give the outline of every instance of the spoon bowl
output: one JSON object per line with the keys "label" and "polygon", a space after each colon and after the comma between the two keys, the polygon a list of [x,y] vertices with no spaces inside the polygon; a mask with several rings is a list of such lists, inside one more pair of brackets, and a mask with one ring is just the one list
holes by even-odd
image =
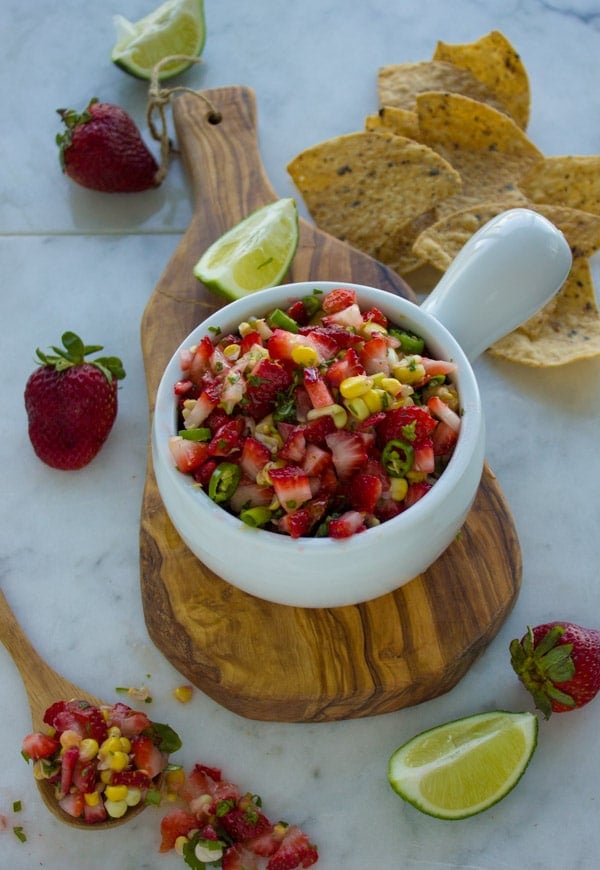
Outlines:
{"label": "spoon bowl", "polygon": [[[51,668],[41,657],[32,645],[19,624],[1,589],[0,591],[0,639],[12,658],[22,678],[28,698],[34,731],[40,731],[44,729],[43,717],[48,707],[57,700],[66,700],[77,699],[84,700],[97,707],[106,703],[68,680]],[[129,809],[123,817],[90,824],[86,823],[83,819],[71,816],[62,809],[56,799],[52,784],[46,780],[36,780],[41,797],[48,810],[61,822],[75,828],[89,830],[99,830],[115,827],[131,820],[145,808],[144,802]]]}

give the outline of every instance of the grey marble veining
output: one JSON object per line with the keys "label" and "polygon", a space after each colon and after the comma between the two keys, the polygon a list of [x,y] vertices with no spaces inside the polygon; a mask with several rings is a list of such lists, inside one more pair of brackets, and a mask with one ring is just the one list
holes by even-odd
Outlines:
{"label": "grey marble veining", "polygon": [[[523,588],[514,610],[490,646],[451,693],[420,706],[379,717],[318,725],[253,722],[231,713],[197,691],[189,706],[178,705],[170,694],[183,680],[150,641],[144,623],[139,592],[138,537],[140,503],[145,471],[148,413],[139,339],[140,314],[193,213],[185,176],[176,160],[162,189],[133,197],[102,196],[76,187],[60,174],[55,143],[60,106],[82,107],[91,96],[122,104],[144,129],[146,85],[125,76],[109,62],[115,11],[136,19],[153,7],[147,0],[23,4],[2,0],[1,106],[0,303],[3,375],[0,387],[0,583],[28,635],[52,666],[97,695],[116,701],[115,686],[148,684],[153,697],[151,714],[180,730],[185,744],[178,758],[188,766],[199,760],[220,766],[246,787],[261,794],[268,812],[302,824],[320,846],[322,870],[546,870],[594,870],[599,852],[597,707],[541,722],[539,746],[528,772],[513,793],[490,811],[464,822],[446,823],[423,816],[394,797],[386,782],[386,762],[391,751],[421,729],[486,708],[526,709],[530,702],[509,668],[507,644],[530,623],[558,617],[599,626],[600,602],[598,579],[600,359],[541,372],[482,357],[476,364],[487,421],[488,458],[515,517],[523,555]],[[365,116],[377,109],[376,76],[379,65],[430,58],[437,40],[468,43],[495,28],[503,31],[523,56],[533,93],[529,136],[545,154],[600,153],[600,3],[595,0],[480,2],[307,0],[303,3],[206,1],[208,37],[202,65],[190,71],[184,82],[197,89],[244,83],[256,90],[260,147],[267,173],[279,195],[296,195],[285,165],[298,151],[328,137],[361,129]],[[72,834],[45,812],[19,749],[31,724],[24,690],[5,648],[0,647],[0,811],[9,826],[0,832],[0,865],[20,870],[72,868],[138,870],[184,867],[180,858],[158,855],[160,812],[154,809],[112,833]],[[28,443],[22,395],[36,346],[54,344],[68,327],[122,357],[126,368],[117,423],[101,455],[85,470],[74,475],[53,471],[36,460]],[[10,828],[23,824],[28,841],[21,845]],[[23,813],[12,814],[14,800],[23,801]],[[600,270],[597,256],[592,265],[598,288]]]}

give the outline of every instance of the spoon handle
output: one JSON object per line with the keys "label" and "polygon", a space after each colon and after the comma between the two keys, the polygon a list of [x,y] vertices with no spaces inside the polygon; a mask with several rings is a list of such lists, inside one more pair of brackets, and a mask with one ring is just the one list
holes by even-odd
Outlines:
{"label": "spoon handle", "polygon": [[0,591],[0,639],[12,658],[21,676],[28,696],[34,728],[40,728],[43,723],[43,716],[48,706],[57,699],[80,697],[82,692],[78,687],[66,680],[49,666],[41,657],[30,642],[19,624],[1,589]]}

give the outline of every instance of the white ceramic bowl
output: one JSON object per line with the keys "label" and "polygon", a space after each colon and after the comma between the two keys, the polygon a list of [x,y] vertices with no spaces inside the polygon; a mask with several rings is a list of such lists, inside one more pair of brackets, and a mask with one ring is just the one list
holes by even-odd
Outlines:
{"label": "white ceramic bowl", "polygon": [[[209,568],[225,580],[248,593],[281,604],[308,607],[333,607],[358,603],[391,592],[427,569],[444,551],[458,534],[476,495],[483,469],[485,446],[484,422],[477,383],[470,362],[485,348],[532,315],[552,297],[567,276],[572,256],[562,234],[544,218],[526,209],[513,209],[498,216],[472,237],[433,292],[421,306],[382,290],[346,282],[311,282],[286,285],[257,293],[227,305],[202,323],[186,337],[168,364],[158,389],[152,431],[152,455],[157,484],[167,512],[186,545]],[[191,479],[175,469],[167,443],[176,430],[176,408],[172,385],[180,378],[179,351],[197,343],[213,326],[230,332],[251,315],[261,316],[275,307],[283,307],[318,288],[325,291],[339,285],[355,287],[360,308],[378,307],[392,322],[403,325],[424,338],[433,355],[458,362],[457,385],[463,414],[459,439],[447,468],[426,496],[397,517],[344,540],[293,538],[248,526],[213,502]]]}

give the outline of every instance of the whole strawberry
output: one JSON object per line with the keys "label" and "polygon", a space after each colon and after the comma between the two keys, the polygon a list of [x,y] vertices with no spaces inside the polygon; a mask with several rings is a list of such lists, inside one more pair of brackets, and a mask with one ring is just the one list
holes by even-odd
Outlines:
{"label": "whole strawberry", "polygon": [[158,186],[157,174],[158,168],[157,162],[145,144],[137,127],[128,114],[119,106],[108,103],[101,103],[94,97],[83,112],[79,113],[71,109],[61,109],[57,110],[67,128],[65,132],[57,134],[56,141],[59,146],[61,167],[66,174],[76,182],[84,187],[103,192],[138,192]]}
{"label": "whole strawberry", "polygon": [[29,377],[24,394],[30,439],[37,456],[49,466],[64,470],[75,470],[87,465],[98,453],[110,433],[117,414],[117,381],[126,376],[121,361],[115,357],[99,357],[86,362],[85,356],[102,351],[102,346],[86,346],[74,332],[65,332],[62,337],[63,348],[52,347],[54,354],[45,354],[38,347],[36,354],[41,364]]}
{"label": "whole strawberry", "polygon": [[600,689],[600,630],[588,629],[569,622],[552,622],[530,628],[521,640],[514,639],[510,645],[511,663],[520,680],[533,696],[536,706],[548,720],[552,712],[564,712],[582,707],[593,699]]}

